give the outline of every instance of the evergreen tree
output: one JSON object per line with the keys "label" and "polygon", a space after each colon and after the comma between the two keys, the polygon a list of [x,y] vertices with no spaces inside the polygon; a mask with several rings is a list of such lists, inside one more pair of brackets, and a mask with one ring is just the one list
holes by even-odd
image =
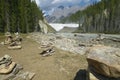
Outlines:
{"label": "evergreen tree", "polygon": [[42,12],[38,7],[35,1],[27,0],[0,0],[0,32],[7,32],[5,31],[14,32],[20,32],[24,33],[33,32],[38,23],[38,22],[41,18],[42,21],[43,17]]}
{"label": "evergreen tree", "polygon": [[106,33],[120,33],[120,14],[119,16],[120,12],[120,0],[101,0],[101,1],[97,3],[95,2],[91,5],[89,6],[85,9],[81,11],[79,11],[74,14],[73,14],[65,19],[64,18],[64,22],[66,19],[66,22],[68,18],[69,20],[69,22],[74,22],[78,23],[78,21],[80,21],[79,23],[82,24],[83,31],[85,32]]}

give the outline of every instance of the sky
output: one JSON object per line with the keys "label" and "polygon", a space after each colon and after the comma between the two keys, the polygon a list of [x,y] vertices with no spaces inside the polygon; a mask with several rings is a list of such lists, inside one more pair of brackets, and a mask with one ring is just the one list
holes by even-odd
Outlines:
{"label": "sky", "polygon": [[51,9],[57,6],[63,5],[64,6],[72,6],[77,5],[82,6],[87,5],[91,3],[97,1],[101,1],[99,0],[36,0],[37,5],[40,6],[41,9],[44,10]]}

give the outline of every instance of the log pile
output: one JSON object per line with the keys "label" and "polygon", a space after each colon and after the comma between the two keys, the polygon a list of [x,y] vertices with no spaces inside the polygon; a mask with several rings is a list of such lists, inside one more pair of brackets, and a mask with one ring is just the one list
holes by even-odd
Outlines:
{"label": "log pile", "polygon": [[12,62],[12,57],[11,57],[8,55],[4,55],[4,56],[0,58],[0,80],[30,80],[34,77],[35,73],[28,72],[24,72],[22,71],[23,67],[19,64],[13,61]]}
{"label": "log pile", "polygon": [[12,50],[17,49],[21,49],[23,47],[20,45],[22,41],[22,39],[19,33],[15,33],[13,38],[12,34],[11,36],[11,33],[7,32],[5,34],[6,38],[4,42],[2,42],[2,44],[7,45],[8,45],[8,49]]}

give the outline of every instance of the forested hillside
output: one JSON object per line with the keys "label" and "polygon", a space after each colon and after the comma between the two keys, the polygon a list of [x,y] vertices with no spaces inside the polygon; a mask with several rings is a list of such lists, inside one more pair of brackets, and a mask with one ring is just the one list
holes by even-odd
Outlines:
{"label": "forested hillside", "polygon": [[24,33],[31,32],[35,30],[37,25],[38,25],[38,20],[43,19],[42,12],[37,6],[35,0],[30,1],[32,0],[0,0],[0,32],[7,32],[5,31],[14,32],[20,32]]}
{"label": "forested hillside", "polygon": [[61,21],[66,22],[73,22],[81,24],[79,26],[79,30],[76,31],[80,32],[78,31],[87,32],[92,32],[96,33],[94,32],[101,33],[120,33],[120,0],[101,0],[101,1],[97,3],[95,2],[91,5],[89,6],[85,9],[81,11],[76,12],[76,13],[71,15],[71,16],[68,17]]}

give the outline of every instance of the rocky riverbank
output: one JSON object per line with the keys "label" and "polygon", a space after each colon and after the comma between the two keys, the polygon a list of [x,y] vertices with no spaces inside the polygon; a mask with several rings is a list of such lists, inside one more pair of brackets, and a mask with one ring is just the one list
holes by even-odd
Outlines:
{"label": "rocky riverbank", "polygon": [[107,46],[116,47],[120,48],[120,36],[118,35],[113,35],[97,34],[85,34],[69,33],[57,33],[53,34],[53,33],[48,34],[44,34],[44,35],[40,33],[31,33],[29,36],[29,38],[31,38],[37,42],[41,45],[52,46],[54,46],[58,48],[63,50],[72,52],[73,53],[78,53],[82,55],[85,54],[86,50],[90,47],[96,45],[103,45]]}
{"label": "rocky riverbank", "polygon": [[[90,71],[89,74],[90,78],[94,78],[95,77],[92,73],[91,67],[90,68],[91,64],[94,64],[92,68],[97,72],[95,67],[96,63],[99,63],[101,60],[101,64],[104,66],[104,64],[107,65],[108,72],[109,70],[113,73],[116,72],[116,71],[120,72],[119,69],[119,47],[120,49],[119,35],[115,35],[95,34],[79,34],[73,33],[75,34],[63,33],[57,33],[43,34],[45,35],[38,33],[31,33],[28,35],[23,37],[23,45],[22,43],[23,48],[19,50],[11,50],[7,49],[7,45],[4,45],[0,44],[0,50],[1,52],[0,57],[4,56],[6,54],[11,55],[9,56],[13,57],[13,61],[22,65],[24,69],[24,71],[28,71],[32,72],[36,74],[33,79],[34,80],[59,80],[86,80],[87,72],[87,71]],[[54,52],[52,55],[53,56],[45,57],[41,56],[40,53],[44,51],[42,50],[47,48],[51,48],[46,51],[47,52],[55,51]],[[113,62],[110,64],[114,64],[113,63],[118,66],[116,66],[112,65],[114,66],[114,70],[108,63],[105,62],[111,62],[111,59]],[[99,65],[97,66],[101,66],[101,67],[100,71],[101,69],[106,70],[106,67],[102,67],[103,66]],[[108,80],[108,78],[109,77],[104,77],[102,76],[103,79],[101,80]],[[6,38],[4,38],[0,36],[0,41],[1,41]],[[113,79],[109,78],[111,80],[119,80],[119,78],[117,79]],[[115,73],[115,75],[119,76],[119,72],[118,74]],[[115,64],[116,60],[117,62],[118,60],[118,64]],[[98,75],[98,78],[100,77],[101,79],[101,75]],[[102,73],[99,71],[100,74],[105,74],[103,73]],[[113,74],[110,74],[110,78],[111,76]],[[96,45],[98,46],[97,48],[96,49]],[[106,54],[110,54],[111,55],[106,55]],[[90,56],[87,54],[91,54]],[[87,67],[90,69],[88,70]],[[101,45],[100,48],[99,45],[100,45]],[[93,79],[91,79],[89,80],[93,80]],[[105,60],[102,59],[104,58]],[[94,79],[95,80],[98,80],[96,79]],[[95,59],[94,57],[95,55]],[[96,58],[97,56],[97,60]],[[110,66],[110,70],[109,68]],[[49,72],[49,76],[48,74]]]}
{"label": "rocky riverbank", "polygon": [[[48,34],[42,35],[44,34],[37,33],[33,33],[31,34],[30,34],[29,38],[31,38],[37,42],[41,45],[45,46],[43,47],[48,47],[53,46],[66,51],[82,55],[85,55],[88,63],[88,68],[84,71],[80,70],[79,75],[80,73],[79,77],[80,79],[74,79],[77,80],[81,80],[81,79],[83,75],[86,77],[84,77],[85,79],[83,80],[109,80],[107,79],[114,80],[119,80],[120,74],[119,75],[120,69],[119,70],[120,65],[119,64],[120,56],[119,51],[120,53],[119,47],[120,49],[120,37],[119,35],[115,35],[97,34],[78,34],[66,33]],[[110,64],[114,64],[113,66]]]}

